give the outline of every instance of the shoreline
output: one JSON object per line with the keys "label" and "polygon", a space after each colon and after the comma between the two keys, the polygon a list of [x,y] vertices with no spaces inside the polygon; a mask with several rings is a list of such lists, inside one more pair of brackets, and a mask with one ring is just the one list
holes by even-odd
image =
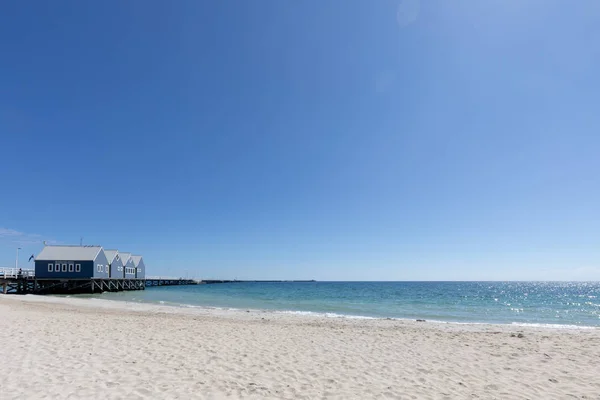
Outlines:
{"label": "shoreline", "polygon": [[507,325],[426,323],[407,320],[332,318],[243,310],[192,309],[107,300],[8,295],[0,297],[1,342],[6,350],[0,368],[6,398],[59,398],[99,398],[114,399],[187,398],[218,399],[222,398],[291,399],[335,398],[344,399],[384,398],[394,399],[483,398],[521,399],[544,398],[596,398],[600,390],[600,364],[600,329],[558,329]]}
{"label": "shoreline", "polygon": [[279,310],[209,306],[202,306],[187,304],[174,304],[161,301],[157,303],[151,302],[105,299],[94,297],[65,296],[25,295],[0,295],[0,303],[4,299],[12,300],[35,304],[55,304],[75,307],[92,308],[126,312],[177,314],[193,316],[208,316],[228,318],[245,317],[261,317],[268,316],[284,318],[312,319],[316,320],[383,321],[423,325],[464,327],[470,329],[519,329],[571,331],[600,331],[600,326],[557,324],[525,323],[514,322],[508,323],[440,321],[439,320],[348,315],[332,313],[322,313],[310,311]]}
{"label": "shoreline", "polygon": [[80,297],[76,295],[62,296],[32,295],[0,295],[0,299],[4,296],[8,298],[17,298],[27,302],[41,303],[70,304],[86,307],[97,307],[128,311],[142,311],[188,314],[194,314],[194,309],[202,315],[213,312],[215,315],[243,313],[285,315],[292,317],[298,317],[335,319],[388,321],[413,322],[447,325],[467,326],[529,328],[568,330],[600,330],[600,326],[564,324],[530,323],[510,322],[448,321],[431,319],[391,317],[381,317],[318,312],[310,311],[262,309],[195,305],[189,304],[177,304],[163,301],[151,302],[110,299],[103,299],[99,297]]}

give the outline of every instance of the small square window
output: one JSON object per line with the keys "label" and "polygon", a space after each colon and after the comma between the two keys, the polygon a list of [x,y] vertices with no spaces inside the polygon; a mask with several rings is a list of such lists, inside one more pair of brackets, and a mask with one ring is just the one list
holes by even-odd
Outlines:
{"label": "small square window", "polygon": [[62,272],[67,272],[67,264],[62,264]]}
{"label": "small square window", "polygon": [[75,272],[81,272],[81,265],[79,264],[75,264]]}
{"label": "small square window", "polygon": [[107,264],[105,267],[105,272],[108,273],[109,271],[109,267]]}
{"label": "small square window", "polygon": [[49,264],[48,265],[48,272],[52,272],[54,271],[54,267],[52,263],[51,263]]}
{"label": "small square window", "polygon": [[69,272],[73,272],[74,270],[74,264],[69,264]]}

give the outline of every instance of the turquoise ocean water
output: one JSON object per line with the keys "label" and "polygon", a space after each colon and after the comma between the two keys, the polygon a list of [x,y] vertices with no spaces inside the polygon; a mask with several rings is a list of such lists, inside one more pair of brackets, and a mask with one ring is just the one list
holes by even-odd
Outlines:
{"label": "turquoise ocean water", "polygon": [[446,322],[455,322],[536,324],[566,326],[583,326],[600,327],[600,282],[319,282],[237,283],[149,288],[144,291],[109,293],[93,296],[105,299],[164,304],[187,307],[206,307],[269,310],[299,313],[312,313],[330,316],[343,316],[432,320]]}

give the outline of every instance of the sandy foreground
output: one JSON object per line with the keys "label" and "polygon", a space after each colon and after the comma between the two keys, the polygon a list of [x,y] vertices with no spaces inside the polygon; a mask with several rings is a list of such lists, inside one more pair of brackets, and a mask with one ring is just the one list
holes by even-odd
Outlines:
{"label": "sandy foreground", "polygon": [[600,329],[557,329],[494,325],[463,325],[391,320],[332,318],[250,311],[191,309],[87,299],[0,295],[0,399],[152,399],[233,398],[279,399],[564,399],[576,398],[600,399]]}

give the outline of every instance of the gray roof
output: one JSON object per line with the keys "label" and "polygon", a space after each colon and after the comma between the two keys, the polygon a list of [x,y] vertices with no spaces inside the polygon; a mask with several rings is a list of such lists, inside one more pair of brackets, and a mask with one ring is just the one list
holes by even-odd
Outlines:
{"label": "gray roof", "polygon": [[113,264],[112,263],[117,255],[118,255],[118,250],[109,250],[105,249],[104,251],[107,258],[109,264]]}
{"label": "gray roof", "polygon": [[135,267],[139,267],[138,266],[142,258],[142,256],[138,255],[132,255],[131,257],[133,261]]}
{"label": "gray roof", "polygon": [[35,260],[44,260],[48,261],[61,260],[84,261],[91,260],[95,260],[98,255],[102,250],[102,246],[68,246],[62,245],[60,246],[45,246]]}
{"label": "gray roof", "polygon": [[125,265],[128,261],[130,257],[131,259],[131,253],[127,253],[119,252],[119,253],[121,260],[122,264]]}

